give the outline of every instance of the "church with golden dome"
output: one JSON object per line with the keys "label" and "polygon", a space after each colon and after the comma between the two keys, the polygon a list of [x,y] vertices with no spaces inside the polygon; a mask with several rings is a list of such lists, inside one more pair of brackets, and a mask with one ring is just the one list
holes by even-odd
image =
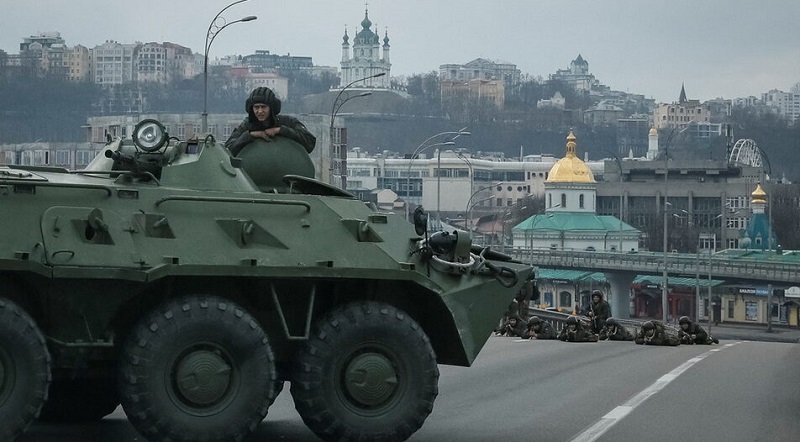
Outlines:
{"label": "church with golden dome", "polygon": [[746,228],[741,231],[739,242],[738,244],[740,249],[761,250],[771,250],[777,246],[777,242],[775,234],[770,223],[769,217],[765,212],[767,205],[767,195],[759,183],[751,195],[751,205],[752,214]]}
{"label": "church with golden dome", "polygon": [[596,189],[597,183],[591,170],[577,155],[577,138],[571,131],[567,138],[565,156],[556,162],[550,170],[545,181],[545,213],[532,216],[513,228],[513,246],[527,248],[546,248],[554,250],[590,250],[625,251],[638,250],[640,231],[612,216],[600,216],[596,214]]}

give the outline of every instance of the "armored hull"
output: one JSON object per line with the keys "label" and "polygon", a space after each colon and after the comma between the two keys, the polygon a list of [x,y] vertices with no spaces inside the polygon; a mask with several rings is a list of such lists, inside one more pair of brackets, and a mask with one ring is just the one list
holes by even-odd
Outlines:
{"label": "armored hull", "polygon": [[[260,157],[256,152],[235,159],[210,136],[198,142],[177,141],[164,136],[161,145],[115,141],[85,171],[75,172],[51,168],[0,167],[0,200],[5,214],[0,231],[0,345],[0,431],[17,437],[35,416],[43,404],[42,418],[54,421],[96,420],[111,412],[121,402],[132,424],[147,438],[237,440],[251,431],[264,417],[284,381],[289,381],[298,411],[310,428],[323,439],[405,439],[420,427],[437,396],[438,364],[470,365],[490,335],[501,313],[532,273],[531,267],[471,245],[464,232],[427,232],[424,212],[416,213],[416,224],[376,209],[344,192],[309,178],[307,165],[266,169],[286,174],[282,179],[254,176],[260,169],[241,164]],[[269,145],[272,161],[280,161],[280,149],[298,150],[292,141],[280,138]],[[145,122],[136,129],[163,130],[157,122]],[[19,320],[31,329],[20,338]],[[30,372],[18,369],[22,362],[36,368]]]}

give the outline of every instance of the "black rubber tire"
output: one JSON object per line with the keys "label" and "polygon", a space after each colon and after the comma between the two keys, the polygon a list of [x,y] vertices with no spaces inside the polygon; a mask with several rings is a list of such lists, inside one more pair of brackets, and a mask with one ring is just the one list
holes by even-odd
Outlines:
{"label": "black rubber tire", "polygon": [[317,322],[315,332],[300,350],[295,360],[291,389],[296,408],[306,425],[319,437],[326,440],[404,441],[420,428],[431,411],[437,394],[439,373],[435,354],[427,336],[419,325],[408,315],[392,306],[375,302],[360,302],[341,307]]}
{"label": "black rubber tire", "polygon": [[266,335],[256,320],[237,304],[218,297],[189,297],[170,301],[142,320],[134,328],[123,349],[119,376],[121,401],[129,420],[147,440],[192,441],[240,441],[254,430],[266,415],[270,404],[274,401],[274,386],[277,379],[273,354]]}
{"label": "black rubber tire", "polygon": [[115,379],[64,379],[53,381],[50,386],[48,397],[39,417],[39,421],[58,423],[72,423],[95,422],[112,413],[120,403],[118,386]]}
{"label": "black rubber tire", "polygon": [[23,434],[28,427],[37,417],[46,399],[50,377],[51,361],[44,337],[35,322],[23,309],[13,302],[4,298],[0,298],[0,440],[14,440]]}

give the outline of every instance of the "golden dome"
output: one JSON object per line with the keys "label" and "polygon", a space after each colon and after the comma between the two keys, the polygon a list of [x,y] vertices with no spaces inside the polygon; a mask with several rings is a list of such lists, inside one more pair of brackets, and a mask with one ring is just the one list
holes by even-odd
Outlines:
{"label": "golden dome", "polygon": [[655,127],[651,127],[649,132],[649,136],[658,136],[658,132],[656,128]]}
{"label": "golden dome", "polygon": [[751,195],[752,197],[751,203],[757,203],[766,204],[766,198],[767,194],[761,187],[758,183],[757,187]]}
{"label": "golden dome", "polygon": [[585,183],[595,183],[593,174],[587,165],[579,158],[575,154],[576,143],[575,142],[576,138],[571,131],[567,138],[566,151],[566,156],[555,163],[551,169],[545,182]]}

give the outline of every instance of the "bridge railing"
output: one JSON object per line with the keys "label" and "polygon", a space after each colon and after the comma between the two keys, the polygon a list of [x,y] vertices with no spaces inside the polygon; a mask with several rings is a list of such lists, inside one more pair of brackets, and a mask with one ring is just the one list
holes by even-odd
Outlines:
{"label": "bridge railing", "polygon": [[[561,250],[514,248],[505,252],[524,262],[531,262],[533,266],[577,269],[597,271],[626,271],[656,274],[664,271],[664,254],[656,252],[604,252],[577,250]],[[737,259],[699,254],[667,253],[667,272],[671,274],[690,275],[708,275],[709,270],[714,278],[732,278],[746,276],[750,279],[761,279],[767,281],[794,283],[800,280],[800,264],[751,261],[742,258]]]}

